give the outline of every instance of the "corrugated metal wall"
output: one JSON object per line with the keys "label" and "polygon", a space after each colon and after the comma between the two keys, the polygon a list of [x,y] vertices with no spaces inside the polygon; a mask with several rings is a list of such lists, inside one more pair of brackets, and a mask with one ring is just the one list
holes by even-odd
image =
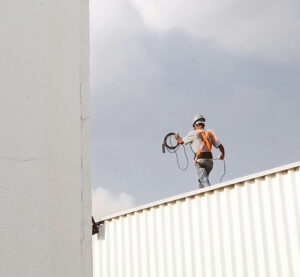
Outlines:
{"label": "corrugated metal wall", "polygon": [[299,166],[286,170],[237,183],[219,186],[215,189],[203,192],[199,190],[194,194],[184,198],[173,201],[165,202],[155,206],[107,219],[101,224],[99,234],[93,237],[94,265],[94,277],[110,277],[114,276],[141,277],[147,276],[156,277],[176,276],[180,277],[207,276],[235,276],[239,277],[248,276],[284,276],[300,276],[300,177]]}

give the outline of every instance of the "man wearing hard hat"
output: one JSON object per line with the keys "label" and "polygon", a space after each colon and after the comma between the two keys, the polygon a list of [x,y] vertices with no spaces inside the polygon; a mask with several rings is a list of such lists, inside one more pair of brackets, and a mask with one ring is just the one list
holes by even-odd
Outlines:
{"label": "man wearing hard hat", "polygon": [[217,138],[212,130],[205,130],[205,118],[201,115],[195,115],[193,119],[193,126],[194,130],[188,133],[185,137],[181,138],[178,133],[174,135],[175,138],[179,144],[186,144],[190,143],[193,151],[195,155],[194,161],[198,176],[199,188],[202,188],[210,186],[209,178],[209,174],[213,167],[213,157],[211,151],[212,145],[217,148],[221,151],[220,160],[223,160],[225,156],[225,151],[223,146]]}

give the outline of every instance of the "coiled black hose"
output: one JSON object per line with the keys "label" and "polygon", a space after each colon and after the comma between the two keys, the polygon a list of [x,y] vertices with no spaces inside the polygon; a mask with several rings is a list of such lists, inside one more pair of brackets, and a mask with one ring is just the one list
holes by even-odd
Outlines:
{"label": "coiled black hose", "polygon": [[[172,133],[168,133],[165,137],[163,141],[162,148],[162,152],[165,153],[165,149],[167,148],[169,150],[175,150],[179,145],[178,141],[177,143],[174,147],[171,143],[170,137],[176,134],[174,133],[170,132]],[[167,144],[167,140],[169,139],[169,143],[172,145]]]}
{"label": "coiled black hose", "polygon": [[179,148],[180,145],[177,141],[176,145],[173,145],[171,139],[171,137],[175,135],[175,133],[171,132],[166,135],[163,141],[162,147],[162,151],[164,154],[166,151],[165,152],[166,148],[169,153],[175,153],[176,157],[177,164],[179,169],[184,171],[187,170],[189,163],[189,161],[185,150],[185,146],[183,145],[182,145],[186,159],[186,165],[187,166],[183,167],[180,166],[177,152]]}

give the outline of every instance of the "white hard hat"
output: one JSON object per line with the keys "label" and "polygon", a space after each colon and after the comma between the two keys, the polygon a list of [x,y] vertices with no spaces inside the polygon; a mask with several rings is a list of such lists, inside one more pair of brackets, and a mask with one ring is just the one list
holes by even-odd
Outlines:
{"label": "white hard hat", "polygon": [[200,115],[198,115],[198,114],[194,116],[193,119],[193,127],[197,121],[198,122],[201,123],[205,125],[205,120],[204,116]]}

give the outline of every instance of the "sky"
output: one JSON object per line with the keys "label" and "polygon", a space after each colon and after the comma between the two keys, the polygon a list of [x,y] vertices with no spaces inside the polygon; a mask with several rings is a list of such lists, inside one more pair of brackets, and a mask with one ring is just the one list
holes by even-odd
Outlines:
{"label": "sky", "polygon": [[[195,114],[205,115],[207,129],[212,129],[225,148],[226,174],[222,181],[229,180],[290,163],[299,161],[300,153],[299,141],[300,97],[300,2],[292,0],[215,0],[209,1],[174,0],[90,0],[90,63],[92,184],[93,214],[96,219],[122,210],[193,190],[198,188],[197,179],[190,149],[185,147],[190,162],[187,171],[182,171],[178,168],[175,154],[161,152],[163,137],[170,132],[178,132],[182,137],[192,130],[192,119]],[[216,160],[209,178],[212,184],[218,183],[224,171],[223,162]],[[178,152],[180,165],[184,166],[186,162],[182,147]],[[214,149],[214,158],[218,157],[219,151]]]}

